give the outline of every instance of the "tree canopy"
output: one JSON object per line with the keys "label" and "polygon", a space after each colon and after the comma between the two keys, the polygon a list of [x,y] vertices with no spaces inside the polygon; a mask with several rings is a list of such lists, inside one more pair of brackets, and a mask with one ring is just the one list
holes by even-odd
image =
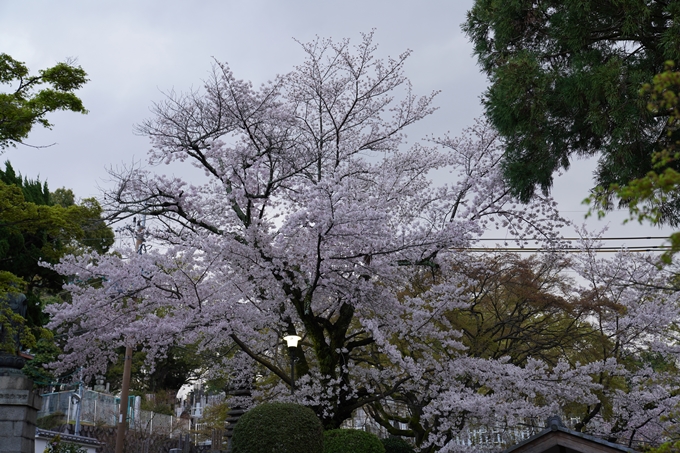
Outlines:
{"label": "tree canopy", "polygon": [[[536,426],[559,409],[578,418],[580,428],[620,442],[656,438],[673,426],[669,418],[680,400],[675,364],[680,355],[675,338],[680,311],[671,268],[660,269],[651,257],[622,253],[604,260],[592,251],[598,246],[589,238],[580,244],[582,254],[570,261],[554,251],[564,224],[553,201],[538,194],[527,204],[518,203],[502,176],[503,142],[491,126],[480,121],[457,138],[447,136],[410,144],[404,135],[410,126],[433,112],[433,95],[417,97],[402,70],[408,54],[381,60],[369,34],[358,45],[321,39],[301,45],[306,57],[300,65],[259,88],[236,78],[226,64],[217,63],[203,90],[171,95],[154,107],[154,116],[138,128],[153,140],[148,163],[190,163],[203,170],[204,179],[155,174],[158,166],[123,168],[111,174],[118,183],[106,196],[110,217],[121,220],[142,214],[146,219],[145,239],[155,246],[142,253],[129,246],[108,254],[93,252],[67,256],[52,268],[67,277],[71,300],[49,306],[51,326],[68,339],[58,367],[83,366],[87,377],[103,373],[126,345],[142,351],[149,365],[174,348],[195,347],[198,354],[212,352],[213,360],[204,363],[208,378],[221,378],[232,388],[249,388],[255,401],[296,401],[314,409],[326,429],[338,427],[362,407],[396,434],[413,437],[421,451],[459,451],[456,439],[465,439],[482,425],[506,431],[520,424]],[[531,238],[544,247],[546,258],[481,260],[474,248],[483,232],[496,227],[522,244]],[[295,331],[302,338],[300,347],[287,349],[282,336]],[[431,173],[452,171],[454,180],[434,185]],[[580,277],[578,282],[560,278],[567,269]],[[295,368],[295,393],[291,395],[291,360]]]}
{"label": "tree canopy", "polygon": [[26,297],[27,309],[25,321],[29,327],[41,327],[47,322],[47,317],[43,311],[44,306],[62,292],[64,277],[42,264],[55,263],[66,254],[94,250],[104,253],[112,244],[114,239],[113,231],[102,220],[102,208],[95,199],[85,199],[76,204],[73,192],[68,189],[59,189],[50,193],[47,183],[26,178],[17,173],[9,162],[5,162],[5,169],[0,171],[0,298],[4,298],[9,293],[23,293]]}
{"label": "tree canopy", "polygon": [[[595,0],[540,1],[532,0],[476,0],[463,27],[474,45],[474,51],[483,70],[489,77],[491,84],[484,97],[485,113],[505,140],[504,175],[513,192],[526,202],[538,188],[546,192],[551,188],[555,172],[569,167],[571,161],[578,156],[599,156],[595,183],[607,189],[613,184],[623,185],[646,174],[652,167],[652,155],[662,149],[665,126],[669,118],[668,111],[648,111],[647,102],[638,95],[640,88],[663,70],[666,60],[680,60],[680,1],[643,0],[607,1]],[[678,224],[680,201],[677,194],[664,201],[663,222]]]}
{"label": "tree canopy", "polygon": [[[680,91],[680,72],[674,69],[674,62],[667,62],[665,71],[655,76],[652,82],[643,86],[640,92],[648,102],[648,109],[653,113],[662,113],[669,116],[664,135],[658,140],[664,147],[652,156],[652,169],[643,176],[632,180],[625,184],[615,184],[607,188],[599,188],[586,200],[598,209],[599,217],[604,216],[613,199],[623,200],[629,206],[630,220],[647,221],[657,225],[674,214],[667,211],[676,207],[668,201],[676,198],[680,184],[680,173],[677,169],[680,156],[678,129],[680,117],[680,105],[678,95]],[[669,238],[670,248],[662,257],[663,261],[668,264],[672,261],[672,256],[680,251],[680,232],[675,232]]]}
{"label": "tree canopy", "polygon": [[[206,181],[191,183],[133,168],[116,173],[120,186],[109,194],[107,207],[119,220],[142,214],[148,218],[148,241],[162,243],[145,254],[87,255],[68,258],[56,267],[71,279],[72,304],[51,307],[54,325],[72,337],[62,365],[87,363],[90,374],[104,371],[122,345],[142,345],[149,359],[174,344],[198,344],[200,349],[231,351],[212,362],[213,372],[227,370],[230,381],[248,381],[261,374],[260,391],[273,395],[289,394],[289,362],[282,348],[283,332],[293,329],[303,336],[303,347],[295,352],[299,395],[306,395],[326,426],[337,427],[364,403],[386,397],[420,372],[403,357],[381,377],[374,375],[372,345],[383,347],[392,335],[418,335],[405,318],[426,319],[429,309],[416,300],[404,306],[397,297],[401,284],[416,267],[437,267],[437,258],[467,244],[488,225],[502,224],[518,237],[544,234],[548,241],[557,235],[550,226],[560,223],[551,203],[541,199],[528,206],[517,206],[500,181],[497,164],[499,149],[495,133],[481,122],[462,139],[444,138],[430,145],[415,144],[407,148],[404,133],[409,126],[433,112],[432,95],[416,97],[402,69],[408,54],[384,60],[377,58],[370,34],[354,48],[347,41],[318,40],[301,46],[308,58],[291,72],[256,90],[249,83],[235,78],[226,64],[217,64],[203,92],[177,95],[155,106],[156,116],[140,127],[154,142],[150,162],[193,161],[206,171]],[[460,175],[459,182],[436,188],[427,173],[448,168]],[[443,298],[442,305],[457,303],[455,299]]]}
{"label": "tree canopy", "polygon": [[38,75],[31,75],[25,64],[4,53],[0,53],[0,85],[8,85],[7,92],[0,92],[0,150],[24,142],[35,123],[48,128],[52,126],[45,116],[49,113],[60,110],[87,113],[82,102],[74,93],[88,81],[86,72],[79,66],[70,61],[59,63],[52,67],[38,71]]}

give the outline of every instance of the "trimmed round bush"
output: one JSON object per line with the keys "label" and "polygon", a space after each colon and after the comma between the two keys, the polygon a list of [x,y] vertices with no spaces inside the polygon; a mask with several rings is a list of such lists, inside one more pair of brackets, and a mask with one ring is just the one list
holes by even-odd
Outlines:
{"label": "trimmed round bush", "polygon": [[379,438],[373,434],[361,430],[351,429],[337,429],[324,432],[324,453],[385,453],[385,449]]}
{"label": "trimmed round bush", "polygon": [[414,448],[407,442],[401,438],[397,437],[391,437],[382,439],[380,439],[385,449],[385,453],[415,453]]}
{"label": "trimmed round bush", "polygon": [[304,406],[291,403],[265,403],[252,408],[243,415],[234,427],[232,441],[233,453],[323,453],[323,429],[320,421],[312,410]]}

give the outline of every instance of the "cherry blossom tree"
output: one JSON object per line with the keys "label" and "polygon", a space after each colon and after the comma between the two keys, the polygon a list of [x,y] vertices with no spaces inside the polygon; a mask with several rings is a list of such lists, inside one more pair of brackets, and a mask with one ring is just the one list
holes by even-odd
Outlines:
{"label": "cherry blossom tree", "polygon": [[591,357],[594,363],[608,364],[592,378],[599,386],[597,403],[581,409],[576,429],[585,429],[610,440],[631,445],[635,442],[657,443],[675,431],[675,413],[680,400],[677,389],[680,384],[677,365],[680,352],[678,341],[678,322],[680,318],[680,293],[677,286],[678,271],[675,265],[662,266],[659,257],[622,251],[609,259],[597,258],[596,251],[601,244],[594,240],[587,240],[582,245],[583,252],[576,256],[573,268],[581,278],[581,285],[575,289],[579,296],[592,307],[590,321],[600,334],[600,338],[582,353]]}
{"label": "cherry blossom tree", "polygon": [[[408,144],[405,129],[434,112],[434,94],[417,97],[403,71],[408,52],[395,58],[377,59],[371,33],[353,48],[348,41],[317,40],[301,45],[307,59],[299,66],[256,89],[250,83],[236,79],[226,64],[216,63],[202,90],[181,94],[171,93],[154,108],[154,117],[138,127],[153,142],[148,164],[195,165],[203,176],[192,181],[161,175],[139,165],[112,173],[118,185],[105,198],[112,220],[123,221],[142,214],[149,220],[145,238],[155,246],[142,255],[124,247],[111,255],[88,254],[68,257],[56,268],[70,278],[72,301],[50,307],[52,325],[69,338],[59,366],[83,365],[91,376],[104,371],[121,346],[141,345],[151,362],[173,345],[191,344],[213,353],[214,362],[205,365],[210,375],[253,385],[255,399],[292,399],[314,408],[326,427],[337,427],[359,409],[409,395],[421,418],[409,428],[423,428],[415,437],[422,449],[457,451],[456,437],[474,425],[502,419],[505,423],[547,415],[569,404],[596,405],[603,385],[592,376],[617,371],[618,356],[604,355],[578,363],[566,357],[553,363],[528,356],[521,361],[470,354],[459,325],[445,315],[470,306],[470,276],[455,269],[476,264],[476,258],[465,251],[489,228],[500,228],[522,244],[534,238],[549,247],[556,244],[561,220],[551,199],[536,198],[526,206],[513,200],[501,177],[499,163],[503,148],[493,129],[479,121],[459,139],[444,137]],[[404,295],[416,275],[429,272],[447,275],[421,293]],[[300,347],[287,352],[281,337],[292,331],[303,337]],[[603,264],[579,267],[601,286]],[[295,361],[296,393],[290,396],[289,353]],[[434,183],[431,175],[452,172],[450,183]],[[587,289],[572,288],[568,298]]]}
{"label": "cherry blossom tree", "polygon": [[[677,323],[680,316],[677,288],[677,270],[659,267],[659,258],[624,251],[608,259],[598,255],[598,241],[584,240],[578,254],[549,253],[522,260],[508,254],[470,259],[464,254],[452,255],[433,273],[421,272],[402,293],[402,299],[434,300],[448,279],[458,282],[461,274],[467,277],[459,307],[438,314],[431,323],[438,324],[443,318],[450,327],[449,338],[457,338],[465,346],[452,354],[441,348],[441,339],[422,329],[407,341],[395,342],[401,355],[410,357],[424,369],[417,382],[408,382],[387,401],[376,401],[366,408],[391,434],[414,438],[423,451],[494,451],[523,439],[523,435],[543,429],[545,419],[552,414],[561,414],[571,427],[622,444],[655,443],[675,433],[677,407],[678,367]],[[494,432],[495,443],[479,444],[483,439],[473,433],[480,427]],[[397,360],[387,360],[385,367]]]}
{"label": "cherry blossom tree", "polygon": [[[423,453],[438,450],[455,451],[474,443],[474,451],[482,451],[484,446],[471,439],[471,431],[481,428],[490,428],[502,433],[504,442],[522,440],[511,432],[515,427],[531,424],[538,428],[550,414],[561,413],[568,404],[595,402],[593,392],[597,387],[585,368],[571,366],[565,359],[563,351],[574,350],[593,329],[586,323],[584,310],[571,304],[566,294],[558,292],[568,287],[560,274],[567,262],[563,257],[550,254],[543,260],[524,261],[507,254],[491,258],[476,254],[451,256],[431,275],[421,271],[402,297],[405,304],[418,300],[425,304],[451,294],[446,282],[457,282],[458,307],[448,306],[427,321],[436,328],[423,329],[421,325],[402,327],[410,334],[406,341],[394,342],[400,353],[384,363],[389,367],[401,356],[410,357],[422,370],[417,381],[407,383],[388,400],[371,403],[366,409],[390,434],[413,438]],[[458,341],[462,346],[447,349],[445,341]],[[462,286],[460,275],[466,278]]]}

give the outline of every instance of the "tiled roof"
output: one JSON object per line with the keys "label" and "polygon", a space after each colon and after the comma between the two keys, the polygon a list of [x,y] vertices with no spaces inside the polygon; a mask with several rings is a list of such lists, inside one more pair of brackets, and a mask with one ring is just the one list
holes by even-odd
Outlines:
{"label": "tiled roof", "polygon": [[[542,431],[531,437],[503,451],[502,453],[545,451],[540,448],[531,447],[532,444],[536,445],[541,444],[548,446],[549,442],[542,442],[542,438],[546,438],[550,436],[558,436],[563,433],[570,437],[580,444],[589,444],[593,447],[581,451],[595,452],[604,452],[619,451],[629,453],[636,453],[636,451],[628,447],[619,444],[613,443],[597,437],[566,428],[559,417],[555,416],[548,418],[546,428]],[[560,440],[554,440],[560,444]],[[573,451],[579,451],[581,450],[570,450]]]}
{"label": "tiled roof", "polygon": [[36,437],[49,438],[53,438],[59,435],[62,440],[70,442],[78,443],[86,445],[98,446],[103,444],[103,443],[94,438],[80,436],[48,430],[37,428],[36,431]]}

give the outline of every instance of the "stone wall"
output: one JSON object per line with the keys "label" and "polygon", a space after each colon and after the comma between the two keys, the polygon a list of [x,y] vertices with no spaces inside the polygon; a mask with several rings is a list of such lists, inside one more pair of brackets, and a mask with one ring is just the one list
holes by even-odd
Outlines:
{"label": "stone wall", "polygon": [[22,375],[0,375],[0,453],[34,453],[37,412],[41,404],[41,398],[33,390],[33,384],[30,379]]}

